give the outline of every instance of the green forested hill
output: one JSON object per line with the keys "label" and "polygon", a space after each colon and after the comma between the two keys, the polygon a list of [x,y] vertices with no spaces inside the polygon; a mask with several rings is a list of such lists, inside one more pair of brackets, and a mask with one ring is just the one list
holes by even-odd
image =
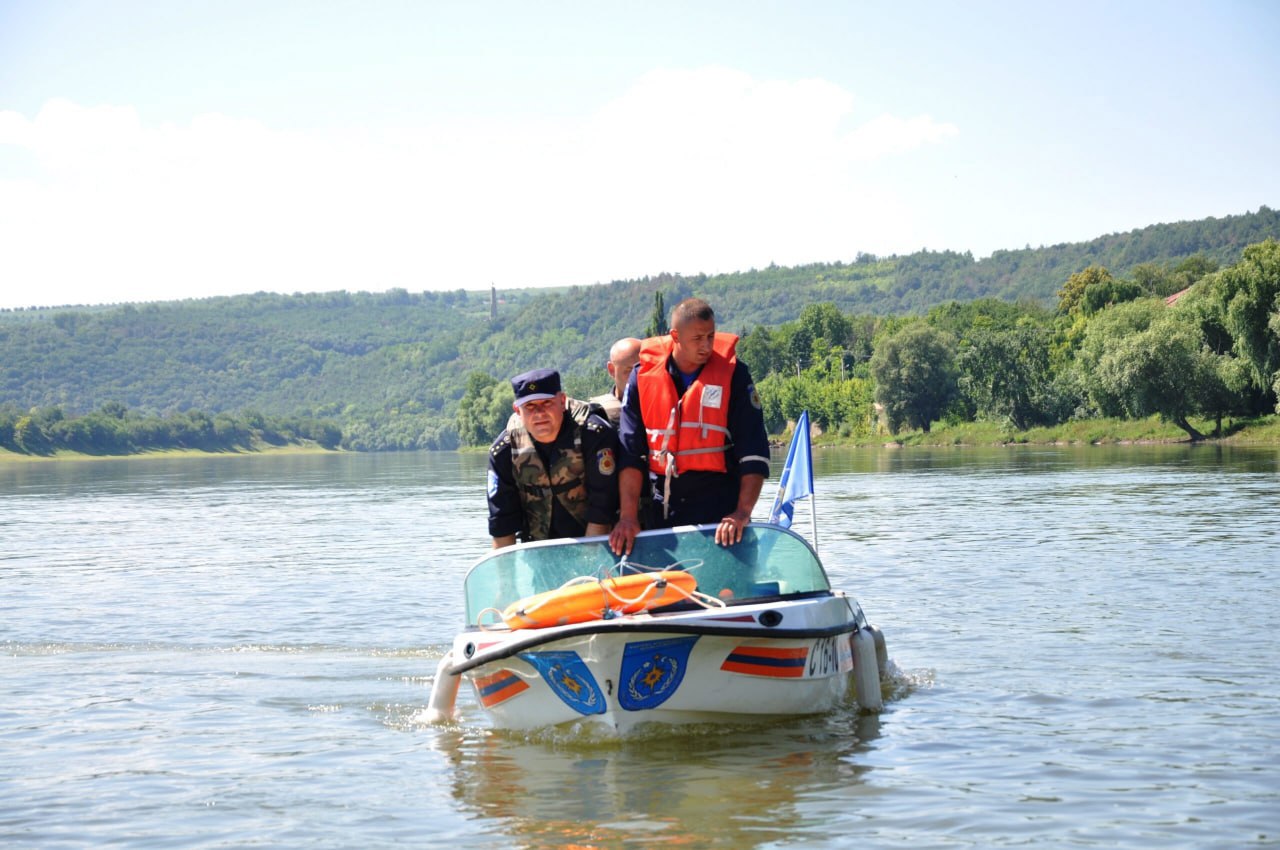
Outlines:
{"label": "green forested hill", "polygon": [[[895,287],[902,290],[919,289],[924,300],[910,308],[920,311],[946,300],[968,301],[986,296],[1012,301],[1029,297],[1051,306],[1056,299],[1055,294],[1069,276],[1093,264],[1107,268],[1117,277],[1128,278],[1144,265],[1174,265],[1180,260],[1197,255],[1222,268],[1237,261],[1245,247],[1280,234],[1280,213],[1263,206],[1256,213],[1173,224],[1155,225],[1125,233],[1108,235],[1086,242],[995,252],[991,257],[975,262],[963,255],[918,253],[902,259],[897,268]],[[912,299],[904,298],[904,308]]]}
{"label": "green forested hill", "polygon": [[153,415],[191,410],[327,417],[341,424],[349,446],[364,449],[453,447],[456,443],[455,416],[470,375],[480,371],[499,381],[532,365],[558,366],[566,375],[568,390],[580,396],[604,389],[603,364],[609,344],[620,335],[641,335],[660,291],[668,307],[694,293],[713,303],[725,329],[742,332],[795,320],[806,305],[827,301],[845,313],[887,315],[922,313],[941,303],[991,297],[1053,304],[1067,277],[1092,265],[1107,267],[1117,278],[1158,275],[1194,254],[1220,268],[1236,261],[1245,245],[1280,236],[1280,213],[1263,206],[1256,213],[1149,227],[1080,243],[999,252],[977,262],[968,254],[923,251],[902,257],[859,256],[855,262],[769,268],[714,276],[660,276],[552,291],[500,291],[497,318],[490,320],[489,292],[267,294],[108,307],[0,311],[0,406],[12,412],[57,405],[73,416],[112,403]]}
{"label": "green forested hill", "polygon": [[191,301],[128,305],[108,310],[67,309],[5,314],[0,320],[0,400],[21,408],[56,405],[77,414],[113,401],[149,414],[199,409],[208,412],[254,410],[269,414],[297,414],[349,421],[356,414],[412,412],[425,419],[449,417],[442,412],[460,396],[465,365],[458,362],[459,344],[469,329],[489,325],[489,294],[453,292],[412,294],[396,289],[379,295],[339,293],[285,296],[266,293]]}

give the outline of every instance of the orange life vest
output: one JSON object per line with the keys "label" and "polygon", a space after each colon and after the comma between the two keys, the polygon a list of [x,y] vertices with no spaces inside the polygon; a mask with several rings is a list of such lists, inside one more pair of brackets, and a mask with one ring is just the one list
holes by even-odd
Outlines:
{"label": "orange life vest", "polygon": [[659,475],[676,475],[689,471],[727,472],[725,453],[729,445],[728,421],[730,386],[736,363],[736,335],[718,332],[714,335],[712,355],[683,395],[679,395],[673,379],[667,369],[667,362],[674,348],[670,335],[646,339],[642,344],[637,382],[642,418],[648,438],[650,470]]}

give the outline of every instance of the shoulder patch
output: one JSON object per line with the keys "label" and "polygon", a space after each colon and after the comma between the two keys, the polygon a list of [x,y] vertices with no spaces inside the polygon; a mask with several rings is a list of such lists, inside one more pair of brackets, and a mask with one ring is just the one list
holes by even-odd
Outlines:
{"label": "shoulder patch", "polygon": [[597,452],[597,464],[599,472],[605,476],[611,476],[615,471],[616,467],[616,463],[612,449],[606,448]]}
{"label": "shoulder patch", "polygon": [[497,494],[499,487],[499,480],[496,472],[492,469],[488,470],[487,483],[487,494],[489,498],[493,498]]}
{"label": "shoulder patch", "polygon": [[758,410],[762,410],[762,403],[758,393],[754,384],[748,385],[748,392],[750,401],[753,407]]}

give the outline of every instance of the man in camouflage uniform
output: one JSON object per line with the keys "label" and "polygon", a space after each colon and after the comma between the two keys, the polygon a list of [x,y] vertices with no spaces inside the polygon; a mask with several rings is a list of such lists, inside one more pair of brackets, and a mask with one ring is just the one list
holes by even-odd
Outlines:
{"label": "man in camouflage uniform", "polygon": [[555,370],[537,369],[512,378],[519,424],[504,431],[490,449],[488,479],[489,531],[496,548],[541,539],[603,535],[610,531],[618,510],[616,467],[618,445],[615,429],[586,403],[569,399],[561,390],[560,376]]}

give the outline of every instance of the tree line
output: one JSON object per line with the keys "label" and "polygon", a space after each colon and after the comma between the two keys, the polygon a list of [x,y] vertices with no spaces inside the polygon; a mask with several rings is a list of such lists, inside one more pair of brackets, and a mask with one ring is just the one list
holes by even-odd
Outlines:
{"label": "tree line", "polygon": [[[1006,408],[1010,423],[1037,422],[1117,407],[1101,391],[1089,395],[1067,367],[1099,346],[1082,349],[1087,321],[1109,304],[1169,296],[1191,282],[1240,262],[1245,245],[1280,235],[1280,213],[1265,207],[1245,215],[1157,226],[1080,243],[1002,252],[976,262],[970,255],[928,250],[891,258],[860,254],[853,261],[767,268],[717,275],[659,275],[592,286],[488,292],[339,292],[285,295],[272,293],[136,305],[0,311],[0,401],[25,414],[56,407],[71,421],[115,403],[145,419],[206,411],[209,417],[253,409],[268,416],[329,421],[342,430],[342,447],[362,451],[448,449],[485,442],[507,409],[508,377],[535,366],[559,367],[569,393],[583,398],[606,390],[605,357],[612,340],[660,327],[654,308],[696,294],[714,304],[722,328],[742,335],[741,351],[760,382],[771,427],[780,429],[801,404],[835,430],[871,429],[879,419],[906,422],[907,410],[889,396],[877,402],[875,393],[891,379],[871,373],[872,357],[891,336],[915,322],[948,334],[938,356],[954,355],[928,387],[945,387],[954,372],[960,390],[944,397],[943,417],[991,417]],[[1090,267],[1110,280],[1078,279],[1079,308],[1061,314],[1059,290]],[[892,347],[903,374],[920,382],[921,369],[909,367],[924,341]],[[1219,348],[1225,330],[1207,329]],[[1017,371],[993,371],[1000,361]],[[968,318],[982,326],[970,333]]]}
{"label": "tree line", "polygon": [[64,450],[93,455],[126,455],[148,451],[191,449],[213,452],[250,450],[260,445],[281,446],[313,443],[327,449],[337,449],[343,438],[342,430],[331,421],[293,417],[269,417],[257,412],[246,411],[237,415],[188,411],[168,416],[147,416],[127,409],[120,403],[108,403],[98,410],[79,416],[67,416],[60,406],[43,407],[24,412],[11,405],[0,406],[0,447],[16,453],[40,456],[51,455]]}
{"label": "tree line", "polygon": [[775,432],[806,408],[821,426],[850,435],[867,435],[882,423],[891,434],[908,428],[928,431],[934,422],[996,421],[1015,431],[1099,416],[1134,419],[1157,415],[1199,440],[1207,436],[1189,422],[1192,417],[1210,420],[1220,435],[1224,417],[1251,417],[1280,411],[1280,243],[1270,240],[1244,248],[1242,260],[1224,269],[1200,255],[1172,265],[1142,264],[1122,279],[1098,265],[1070,275],[1059,290],[1056,308],[988,299],[939,305],[921,317],[848,316],[829,304],[809,305],[797,320],[772,328],[758,326],[743,337],[739,350],[756,375],[769,429]]}

